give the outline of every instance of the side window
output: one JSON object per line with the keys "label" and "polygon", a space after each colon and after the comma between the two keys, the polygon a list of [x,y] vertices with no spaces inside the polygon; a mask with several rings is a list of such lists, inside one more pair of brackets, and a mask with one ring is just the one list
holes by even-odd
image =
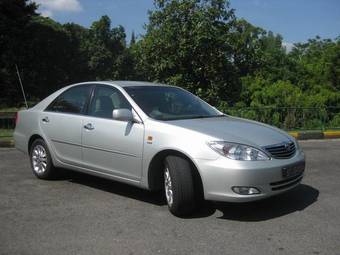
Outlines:
{"label": "side window", "polygon": [[89,110],[89,115],[92,116],[106,118],[112,118],[112,113],[114,109],[122,109],[120,108],[131,109],[132,108],[130,104],[122,93],[117,89],[113,87],[107,86],[97,86],[95,92],[95,94],[91,103]]}
{"label": "side window", "polygon": [[86,101],[88,100],[91,90],[91,85],[81,85],[79,86],[73,87],[67,90],[57,97],[46,109],[48,111],[56,112],[82,114],[85,110]]}

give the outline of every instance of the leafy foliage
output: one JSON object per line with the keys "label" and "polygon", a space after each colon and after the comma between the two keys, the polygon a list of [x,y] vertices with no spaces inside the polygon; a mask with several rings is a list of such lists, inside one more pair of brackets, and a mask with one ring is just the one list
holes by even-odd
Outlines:
{"label": "leafy foliage", "polygon": [[[340,126],[340,37],[333,39],[322,39],[317,37],[304,43],[296,43],[289,54],[282,45],[283,38],[279,35],[255,26],[243,19],[237,19],[227,0],[154,0],[154,9],[149,12],[149,22],[145,25],[146,31],[144,35],[136,37],[133,32],[130,41],[127,45],[125,31],[122,26],[112,27],[109,16],[103,16],[88,28],[73,23],[61,24],[50,19],[42,17],[36,13],[37,6],[29,0],[1,0],[0,5],[0,105],[17,106],[22,100],[15,72],[15,63],[19,66],[29,100],[39,100],[65,84],[89,80],[123,79],[156,81],[181,86],[200,96],[223,111],[263,121],[285,128],[300,126],[313,128],[322,124]],[[313,110],[305,112],[305,108]]]}
{"label": "leafy foliage", "polygon": [[[135,48],[135,52],[137,61],[137,69],[149,80],[155,80],[166,83],[175,84],[186,88],[214,103],[222,99],[232,101],[234,92],[238,90],[233,78],[235,73],[232,63],[232,49],[229,35],[235,19],[233,10],[229,9],[229,3],[223,0],[207,1],[190,0],[180,1],[163,1],[159,0],[155,2],[156,9],[150,13],[150,21],[146,28],[148,33],[138,42]],[[227,91],[232,93],[225,93]]]}

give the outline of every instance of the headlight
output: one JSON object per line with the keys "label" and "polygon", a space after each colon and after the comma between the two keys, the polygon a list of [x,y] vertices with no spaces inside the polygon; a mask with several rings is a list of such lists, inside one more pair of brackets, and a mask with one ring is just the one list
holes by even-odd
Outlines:
{"label": "headlight", "polygon": [[260,150],[250,146],[240,144],[221,141],[213,141],[208,143],[209,146],[214,150],[220,154],[230,159],[236,160],[251,161],[259,161],[268,160],[270,159],[268,155],[264,152]]}

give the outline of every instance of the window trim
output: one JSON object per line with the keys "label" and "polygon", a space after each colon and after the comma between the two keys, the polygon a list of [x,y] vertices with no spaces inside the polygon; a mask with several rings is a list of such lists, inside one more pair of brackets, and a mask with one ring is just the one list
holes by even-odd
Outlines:
{"label": "window trim", "polygon": [[[181,90],[190,94],[197,98],[198,98],[199,101],[203,102],[203,104],[206,104],[211,107],[219,113],[221,114],[214,116],[212,117],[216,117],[229,116],[226,114],[221,112],[215,107],[211,105],[202,99],[198,96],[194,94],[187,90],[177,86],[169,85],[155,85],[155,87],[162,87],[175,88]],[[149,118],[153,120],[163,122],[174,121],[181,120],[192,119],[194,118],[178,119],[162,119],[162,120],[154,118],[144,111],[138,104],[130,95],[128,91],[124,88],[123,88],[124,90],[127,94],[137,105],[144,114]],[[150,87],[146,85],[145,86],[143,85],[141,86],[129,86],[126,88],[135,87]],[[136,112],[139,117],[140,117],[138,113]]]}
{"label": "window trim", "polygon": [[137,115],[139,120],[138,124],[142,124],[144,123],[143,120],[138,113],[129,100],[124,94],[118,87],[101,83],[103,84],[94,84],[94,87],[91,93],[91,96],[87,106],[87,109],[86,116],[90,117],[114,121],[119,121],[121,120],[116,120],[112,118],[106,118],[98,116],[93,116],[89,114],[89,109],[94,100],[97,87],[107,87],[112,88],[118,91],[125,99],[129,104],[131,107],[131,109],[132,113]]}
{"label": "window trim", "polygon": [[[118,121],[113,119],[94,116],[89,115],[89,108],[93,100],[95,95],[95,91],[98,86],[109,87],[118,90],[118,91],[126,100],[130,105],[131,107],[132,113],[136,115],[139,119],[136,123],[140,124],[144,124],[144,122],[140,115],[128,98],[122,91],[119,87],[103,83],[88,83],[86,84],[81,84],[75,85],[67,89],[61,93],[48,104],[43,111],[44,112],[54,113],[59,114],[65,114],[79,116],[83,116],[103,119],[115,121]],[[62,95],[71,89],[80,86],[87,86],[91,87],[89,95],[85,103],[84,110],[82,113],[59,112],[47,110],[47,108],[51,105]]]}
{"label": "window trim", "polygon": [[[62,114],[66,114],[82,116],[87,116],[88,114],[88,109],[91,98],[93,94],[93,92],[96,86],[96,84],[80,84],[71,87],[67,89],[61,93],[49,103],[47,107],[44,110],[44,112],[57,113]],[[70,90],[78,87],[90,87],[90,91],[89,94],[86,99],[83,112],[79,113],[65,112],[61,112],[48,110],[48,108],[52,105],[63,95]]]}

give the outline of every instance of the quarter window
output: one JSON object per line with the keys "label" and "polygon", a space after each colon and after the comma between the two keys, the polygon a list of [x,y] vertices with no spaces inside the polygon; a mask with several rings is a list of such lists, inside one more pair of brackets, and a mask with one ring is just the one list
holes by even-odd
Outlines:
{"label": "quarter window", "polygon": [[57,112],[68,113],[81,114],[85,112],[85,107],[91,91],[92,86],[90,85],[84,85],[80,86],[72,87],[64,92],[59,96],[48,106],[46,110],[48,111]]}

